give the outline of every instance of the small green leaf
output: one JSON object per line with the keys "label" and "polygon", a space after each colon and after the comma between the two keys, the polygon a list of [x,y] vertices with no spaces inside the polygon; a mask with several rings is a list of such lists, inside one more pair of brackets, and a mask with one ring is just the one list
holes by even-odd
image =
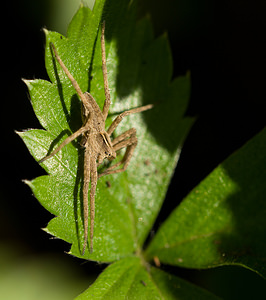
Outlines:
{"label": "small green leaf", "polygon": [[152,267],[145,268],[141,263],[140,259],[136,257],[128,257],[112,264],[108,267],[103,272],[92,285],[92,286],[76,298],[76,300],[91,299],[99,300],[102,299],[133,299],[152,299],[156,300],[165,299],[171,300],[172,299],[205,299],[218,299],[217,297],[183,280]]}
{"label": "small green leaf", "polygon": [[82,193],[83,171],[83,150],[79,144],[79,138],[66,146],[53,157],[41,164],[49,175],[37,178],[28,183],[40,203],[55,216],[47,226],[46,231],[72,244],[70,253],[76,256],[104,262],[110,262],[132,254],[141,248],[150,230],[159,211],[166,193],[168,185],[177,162],[182,144],[192,124],[192,119],[183,117],[189,100],[190,82],[188,75],[171,81],[172,73],[171,53],[166,35],[154,40],[149,19],[145,18],[137,22],[135,15],[135,3],[130,1],[113,1],[96,0],[93,11],[85,7],[80,8],[69,25],[67,37],[55,32],[45,30],[46,40],[45,63],[51,83],[41,80],[32,80],[26,81],[30,94],[33,107],[40,122],[46,130],[31,130],[19,133],[35,159],[39,160],[54,149],[68,136],[81,127],[80,101],[71,83],[56,60],[50,47],[50,42],[54,44],[61,58],[84,92],[89,90],[101,108],[105,100],[102,69],[100,37],[102,19],[106,20],[106,46],[108,77],[112,103],[107,121],[107,128],[118,113],[128,109],[150,103],[156,103],[152,110],[125,118],[115,133],[115,136],[133,127],[137,129],[138,145],[128,168],[125,172],[100,178],[97,185],[94,236],[94,251],[91,255],[87,250],[83,257],[81,251],[84,235]]}
{"label": "small green leaf", "polygon": [[265,277],[266,273],[266,245],[265,241],[266,233],[266,203],[265,199],[266,191],[266,151],[266,130],[264,130],[221,164],[189,194],[170,216],[161,227],[149,246],[146,253],[148,259],[157,256],[162,263],[191,268],[208,268],[221,265],[232,264],[240,265],[249,268]]}

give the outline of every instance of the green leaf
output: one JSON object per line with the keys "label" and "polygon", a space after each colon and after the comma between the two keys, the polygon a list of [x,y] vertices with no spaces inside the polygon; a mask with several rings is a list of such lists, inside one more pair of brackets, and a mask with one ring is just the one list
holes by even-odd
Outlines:
{"label": "green leaf", "polygon": [[141,263],[140,259],[136,257],[128,257],[112,264],[108,267],[103,272],[92,285],[92,286],[76,298],[76,300],[91,299],[144,299],[142,300],[149,299],[170,299],[205,299],[218,299],[218,298],[203,290],[179,278],[152,267],[145,268]]}
{"label": "green leaf", "polygon": [[265,277],[266,273],[266,245],[265,241],[266,233],[266,203],[265,199],[266,191],[266,151],[266,130],[265,129],[220,165],[190,193],[174,211],[161,227],[146,251],[146,258],[151,259],[156,255],[162,263],[191,268],[207,268],[230,264],[241,265],[254,271]]}
{"label": "green leaf", "polygon": [[84,6],[80,8],[69,25],[67,37],[55,32],[45,30],[46,40],[45,65],[51,82],[40,80],[32,80],[26,81],[35,113],[45,130],[31,130],[19,133],[33,156],[38,161],[81,126],[80,101],[71,83],[53,56],[50,46],[50,41],[54,44],[61,58],[84,92],[89,91],[102,108],[105,99],[104,95],[100,41],[101,19],[106,20],[106,46],[108,77],[112,103],[109,117],[107,121],[107,127],[117,114],[124,110],[150,103],[156,103],[152,110],[125,118],[115,133],[115,136],[133,127],[137,128],[138,145],[127,171],[119,174],[103,177],[98,180],[96,198],[96,212],[94,234],[94,251],[91,255],[87,250],[83,257],[81,253],[84,232],[82,206],[83,152],[77,140],[66,146],[55,156],[45,161],[42,165],[49,175],[39,177],[28,183],[39,202],[56,217],[50,221],[46,229],[47,232],[72,244],[70,253],[75,256],[103,262],[110,262],[132,254],[141,248],[161,207],[170,180],[178,159],[182,143],[192,125],[192,119],[183,117],[188,103],[190,86],[189,75],[171,81],[172,71],[171,54],[166,34],[154,40],[149,19],[145,18],[137,22],[135,15],[135,2],[125,1],[106,1],[96,0],[93,12]]}

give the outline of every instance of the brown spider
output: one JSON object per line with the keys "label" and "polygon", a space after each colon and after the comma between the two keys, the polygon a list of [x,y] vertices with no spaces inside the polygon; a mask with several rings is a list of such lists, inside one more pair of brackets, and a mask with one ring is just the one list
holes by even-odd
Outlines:
{"label": "brown spider", "polygon": [[[108,114],[110,103],[110,95],[108,85],[105,48],[105,42],[104,37],[105,25],[103,22],[101,37],[102,63],[102,69],[104,82],[105,100],[103,111],[101,111],[98,105],[90,93],[87,92],[83,93],[78,84],[66,67],[56,51],[55,46],[51,43],[52,48],[56,58],[63,70],[70,80],[82,102],[82,118],[83,124],[81,128],[67,138],[53,151],[38,162],[41,163],[53,156],[65,146],[82,134],[82,138],[80,143],[84,150],[84,179],[83,190],[84,236],[84,241],[82,255],[84,255],[88,240],[88,191],[90,182],[90,252],[93,253],[93,236],[95,212],[95,195],[97,182],[98,178],[102,176],[121,172],[125,171],[128,166],[134,150],[137,145],[136,128],[131,128],[112,140],[111,135],[124,117],[134,113],[138,113],[153,108],[152,104],[125,111],[117,116],[108,129],[105,131],[105,122]],[[106,158],[110,160],[115,159],[117,151],[126,147],[126,151],[122,160],[111,166],[98,175],[97,168],[103,161]],[[117,168],[122,164],[122,168]]]}

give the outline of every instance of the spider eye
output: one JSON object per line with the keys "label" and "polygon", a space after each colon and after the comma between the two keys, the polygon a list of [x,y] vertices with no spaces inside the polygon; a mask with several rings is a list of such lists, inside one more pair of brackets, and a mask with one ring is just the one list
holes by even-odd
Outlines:
{"label": "spider eye", "polygon": [[106,150],[105,152],[105,156],[106,154],[109,158],[111,155],[110,151],[109,154]]}

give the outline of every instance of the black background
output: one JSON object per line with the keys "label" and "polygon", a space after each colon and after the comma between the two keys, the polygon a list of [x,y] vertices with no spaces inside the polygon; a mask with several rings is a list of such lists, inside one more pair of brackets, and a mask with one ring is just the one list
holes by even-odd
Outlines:
{"label": "black background", "polygon": [[[145,0],[140,7],[140,16],[150,13],[156,37],[167,30],[173,55],[174,71],[173,77],[184,74],[189,70],[191,74],[192,91],[187,115],[198,117],[186,141],[165,202],[155,226],[155,230],[159,225],[179,203],[185,195],[229,155],[245,143],[265,126],[266,72],[266,17],[266,2],[257,0],[253,1],[241,0],[226,1],[166,0]],[[67,263],[78,265],[83,276],[93,273],[97,274],[105,267],[94,263],[84,264],[79,260],[68,256],[63,252],[69,250],[69,245],[60,240],[50,240],[48,235],[40,229],[46,226],[52,216],[37,202],[29,188],[23,183],[21,179],[32,179],[45,173],[29,154],[23,143],[13,131],[31,128],[41,128],[30,104],[26,87],[20,78],[32,79],[37,78],[48,79],[44,65],[44,35],[40,29],[44,27],[64,33],[64,27],[58,28],[52,18],[53,1],[37,1],[23,0],[3,9],[1,25],[2,66],[1,71],[1,159],[2,165],[0,198],[1,202],[0,217],[0,243],[18,249],[21,255],[38,255],[45,253],[56,255]],[[165,269],[207,288],[228,299],[234,299],[242,291],[241,299],[249,299],[256,289],[259,294],[263,284],[260,277],[251,272],[234,267],[219,268],[215,270],[197,271],[164,267]]]}

